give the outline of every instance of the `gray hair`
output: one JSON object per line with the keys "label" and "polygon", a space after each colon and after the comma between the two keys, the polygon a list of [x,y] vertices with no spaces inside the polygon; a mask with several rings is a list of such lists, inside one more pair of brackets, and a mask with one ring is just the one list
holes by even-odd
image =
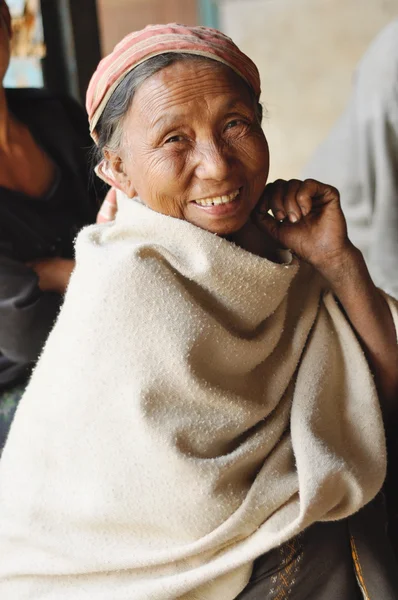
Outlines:
{"label": "gray hair", "polygon": [[[98,142],[93,154],[94,163],[97,164],[103,157],[103,152],[105,148],[115,152],[119,149],[122,142],[124,120],[131,106],[134,95],[142,83],[156,73],[176,62],[186,60],[198,60],[215,61],[204,57],[182,52],[169,52],[149,59],[137,66],[128,73],[117,87],[110,98],[97,124],[96,129],[98,136]],[[263,107],[257,100],[253,90],[247,86],[251,96],[256,106],[256,114],[259,124],[261,124],[263,115]]]}

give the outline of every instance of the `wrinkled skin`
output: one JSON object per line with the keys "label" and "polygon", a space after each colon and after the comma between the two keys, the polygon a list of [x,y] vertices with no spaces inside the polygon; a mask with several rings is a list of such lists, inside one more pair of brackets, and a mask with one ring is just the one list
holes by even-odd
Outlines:
{"label": "wrinkled skin", "polygon": [[[264,190],[269,168],[268,145],[256,115],[254,102],[244,82],[230,69],[214,62],[183,61],[172,64],[151,77],[139,87],[124,123],[124,141],[120,154],[111,156],[110,162],[122,188],[129,197],[137,195],[153,210],[182,219],[215,233],[226,235],[236,232],[244,226]],[[200,206],[195,201],[221,196],[240,191],[237,201],[226,205],[207,207]]]}

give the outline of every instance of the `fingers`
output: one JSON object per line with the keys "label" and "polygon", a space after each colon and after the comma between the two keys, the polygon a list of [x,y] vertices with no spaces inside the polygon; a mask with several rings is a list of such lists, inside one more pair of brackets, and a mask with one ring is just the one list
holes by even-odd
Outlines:
{"label": "fingers", "polygon": [[330,202],[339,202],[339,194],[337,190],[331,186],[326,185],[314,180],[310,179],[303,181],[294,179],[287,181],[280,179],[266,186],[262,199],[262,211],[263,213],[266,205],[267,211],[271,210],[277,221],[285,221],[286,219],[291,223],[296,223],[311,213],[316,206],[324,205]]}
{"label": "fingers", "polygon": [[340,207],[340,196],[338,190],[332,186],[320,182],[312,179],[306,179],[301,185],[296,197],[299,204],[302,206],[310,207],[308,213],[312,210],[314,213],[318,208],[322,208],[329,204],[333,204]]}
{"label": "fingers", "polygon": [[277,189],[278,191],[276,196],[277,202],[277,211],[280,215],[284,214],[285,216],[277,220],[283,220],[286,218],[292,223],[299,221],[303,215],[301,207],[298,202],[297,196],[301,188],[302,182],[293,179],[288,182],[281,180],[277,180]]}
{"label": "fingers", "polygon": [[313,207],[313,201],[314,195],[312,192],[311,185],[307,185],[307,180],[301,183],[296,193],[296,200],[301,212],[301,216],[305,217],[310,213]]}
{"label": "fingers", "polygon": [[273,213],[278,221],[288,219],[290,223],[295,223],[299,221],[311,211],[312,204],[310,195],[306,193],[305,186],[301,181],[293,179],[287,182],[282,180],[275,181],[275,187],[270,206]]}
{"label": "fingers", "polygon": [[264,213],[258,212],[253,214],[253,218],[254,222],[259,228],[261,230],[265,232],[272,237],[275,241],[280,242],[279,237],[279,227],[280,225],[278,221],[266,212]]}
{"label": "fingers", "polygon": [[282,180],[276,180],[275,182],[270,184],[266,186],[264,196],[267,201],[267,206],[268,210],[271,210],[274,216],[278,221],[282,221],[286,218],[287,214],[284,204],[284,186],[285,182]]}
{"label": "fingers", "polygon": [[97,215],[96,222],[99,223],[105,223],[114,220],[117,212],[117,204],[116,189],[112,187],[107,193],[105,198]]}

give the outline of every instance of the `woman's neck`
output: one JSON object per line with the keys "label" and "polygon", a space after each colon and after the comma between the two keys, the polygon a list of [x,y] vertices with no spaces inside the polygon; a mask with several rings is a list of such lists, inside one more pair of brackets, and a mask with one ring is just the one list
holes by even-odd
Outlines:
{"label": "woman's neck", "polygon": [[55,163],[37,143],[26,125],[18,121],[8,109],[4,88],[0,87],[0,186],[35,198],[41,197],[48,192],[54,182],[56,174]]}

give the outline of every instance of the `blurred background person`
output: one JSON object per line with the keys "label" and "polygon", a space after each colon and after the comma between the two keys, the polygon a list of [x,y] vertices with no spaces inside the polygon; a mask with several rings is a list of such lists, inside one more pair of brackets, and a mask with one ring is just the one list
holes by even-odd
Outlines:
{"label": "blurred background person", "polygon": [[[38,357],[60,307],[73,266],[73,240],[82,226],[95,221],[98,204],[95,189],[90,189],[88,150],[90,146],[86,113],[75,101],[40,89],[6,89],[1,85],[0,95],[0,452],[4,443],[13,415],[34,363]],[[9,10],[4,0],[0,0],[0,82],[4,78],[10,59],[11,20]]]}
{"label": "blurred background person", "polygon": [[376,284],[394,296],[398,297],[398,69],[398,19],[382,30],[372,43],[361,60],[355,73],[352,93],[346,109],[326,139],[318,148],[304,169],[303,176],[328,181],[339,189],[351,239],[363,252],[372,276]]}

